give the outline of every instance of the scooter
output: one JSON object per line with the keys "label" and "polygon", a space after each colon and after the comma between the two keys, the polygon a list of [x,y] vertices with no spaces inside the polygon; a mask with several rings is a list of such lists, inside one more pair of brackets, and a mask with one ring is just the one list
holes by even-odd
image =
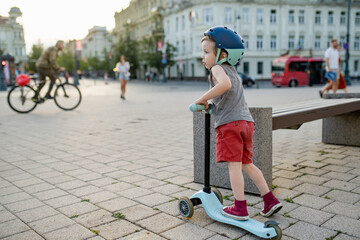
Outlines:
{"label": "scooter", "polygon": [[234,219],[224,216],[221,212],[223,208],[223,198],[221,193],[218,189],[210,187],[210,116],[213,110],[213,106],[210,103],[208,110],[204,111],[204,105],[191,104],[189,107],[191,112],[201,111],[205,112],[205,157],[204,180],[204,189],[196,193],[189,198],[184,196],[179,199],[178,207],[181,215],[188,220],[193,216],[194,210],[194,206],[202,204],[208,216],[217,221],[239,227],[259,237],[267,239],[279,240],[282,236],[282,231],[275,220],[269,220],[263,223],[250,218],[244,221]]}

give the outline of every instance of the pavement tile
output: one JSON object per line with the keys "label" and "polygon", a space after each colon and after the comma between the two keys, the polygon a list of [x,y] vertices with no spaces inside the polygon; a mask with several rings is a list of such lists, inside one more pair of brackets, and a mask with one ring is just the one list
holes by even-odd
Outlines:
{"label": "pavement tile", "polygon": [[152,208],[148,207],[144,205],[137,205],[124,209],[121,210],[121,213],[125,215],[125,218],[131,222],[135,223],[140,220],[143,219],[144,219],[159,213],[159,211]]}
{"label": "pavement tile", "polygon": [[332,200],[331,200],[307,194],[303,194],[293,199],[293,201],[297,204],[303,205],[306,206],[317,209],[320,209],[328,205],[334,201]]}
{"label": "pavement tile", "polygon": [[119,197],[117,198],[99,203],[96,205],[98,206],[112,212],[118,211],[123,209],[137,204],[137,203],[129,199],[123,197]]}
{"label": "pavement tile", "polygon": [[335,179],[343,181],[348,181],[355,178],[355,175],[350,174],[346,173],[342,173],[334,171],[330,171],[332,172],[329,172],[321,176],[329,179]]}
{"label": "pavement tile", "polygon": [[22,190],[17,187],[13,186],[14,185],[9,184],[9,186],[4,187],[0,188],[0,196],[3,196],[11,194],[16,193],[22,192]]}
{"label": "pavement tile", "polygon": [[177,174],[172,172],[165,171],[161,170],[163,171],[157,172],[151,175],[151,177],[157,179],[162,180],[167,179],[172,177],[177,176]]}
{"label": "pavement tile", "polygon": [[307,174],[302,176],[301,176],[296,179],[298,181],[305,182],[313,184],[320,185],[328,181],[329,179],[321,177],[311,175]]}
{"label": "pavement tile", "polygon": [[360,185],[360,176],[359,176],[355,178],[349,181],[352,183],[355,183]]}
{"label": "pavement tile", "polygon": [[331,188],[321,186],[309,183],[304,183],[298,186],[293,189],[294,190],[298,192],[301,192],[306,193],[317,196],[320,196],[331,191]]}
{"label": "pavement tile", "polygon": [[15,214],[24,222],[31,222],[35,221],[52,216],[59,214],[59,212],[48,206],[45,205],[40,207],[31,209],[30,210],[22,211]]}
{"label": "pavement tile", "polygon": [[328,172],[327,170],[313,168],[309,167],[305,167],[305,168],[298,169],[297,172],[316,176],[321,176]]}
{"label": "pavement tile", "polygon": [[150,179],[138,182],[136,184],[142,187],[143,188],[151,189],[152,188],[167,184],[167,182],[155,179],[151,179],[150,177]]}
{"label": "pavement tile", "polygon": [[76,196],[80,197],[94,193],[97,193],[102,191],[102,189],[101,188],[90,185],[88,185],[74,189],[69,190],[70,193]]}
{"label": "pavement tile", "polygon": [[334,214],[326,213],[326,212],[306,207],[300,206],[300,207],[288,213],[288,214],[291,218],[295,218],[301,221],[307,222],[312,224],[315,225],[319,226],[334,216]]}
{"label": "pavement tile", "polygon": [[207,239],[212,236],[216,234],[215,233],[207,229],[202,228],[196,225],[190,223],[186,223],[184,224],[169,230],[161,234],[163,236],[169,239],[176,240],[191,240],[195,239],[199,240],[203,239]]}
{"label": "pavement tile", "polygon": [[17,234],[4,238],[2,239],[5,240],[43,240],[44,238],[39,235],[35,232],[31,230],[29,231],[28,231]]}
{"label": "pavement tile", "polygon": [[78,202],[74,204],[58,208],[58,212],[59,211],[68,217],[73,217],[71,216],[79,215],[97,210],[99,209],[97,206],[90,202],[82,201],[84,202]]}
{"label": "pavement tile", "polygon": [[102,237],[106,239],[113,239],[120,238],[135,232],[140,229],[141,231],[141,228],[125,220],[117,220],[113,222],[112,222],[102,225],[92,228],[92,229],[100,231],[97,233]]}
{"label": "pavement tile", "polygon": [[56,188],[54,186],[54,185],[44,182],[42,183],[33,185],[25,187],[22,187],[22,188],[24,191],[29,193],[32,194],[39,192],[48,190]]}
{"label": "pavement tile", "polygon": [[331,180],[322,185],[324,186],[346,191],[350,191],[358,187],[358,184],[346,182],[344,181],[335,180]]}
{"label": "pavement tile", "polygon": [[156,205],[153,208],[153,209],[162,211],[173,216],[177,216],[180,215],[178,208],[178,201],[170,201],[172,202],[167,202],[162,204]]}
{"label": "pavement tile", "polygon": [[336,231],[340,231],[341,233],[349,235],[353,237],[359,237],[360,235],[360,231],[359,224],[360,226],[360,221],[358,220],[343,216],[336,216],[331,219],[322,225],[322,226]]}
{"label": "pavement tile", "polygon": [[76,240],[87,239],[91,237],[96,235],[88,229],[78,224],[73,224],[75,225],[68,226],[52,232],[44,234],[45,239],[60,240],[66,239],[67,240]]}
{"label": "pavement tile", "polygon": [[275,172],[273,175],[273,177],[281,177],[289,179],[294,179],[302,175],[302,173],[295,172],[291,171],[283,170],[282,170]]}
{"label": "pavement tile", "polygon": [[360,217],[360,206],[356,206],[342,202],[335,201],[329,205],[323,208],[322,211],[324,211],[337,214],[338,215],[342,215],[350,217],[355,219],[359,219]]}
{"label": "pavement tile", "polygon": [[16,219],[16,218],[13,214],[6,210],[1,210],[0,213],[0,223],[6,222],[12,220]]}
{"label": "pavement tile", "polygon": [[168,182],[169,182],[173,184],[182,185],[193,182],[193,178],[182,176],[174,176],[176,177],[172,177],[164,180]]}
{"label": "pavement tile", "polygon": [[161,237],[160,236],[153,233],[149,231],[145,230],[141,230],[125,237],[121,238],[121,240],[165,240],[165,238]]}
{"label": "pavement tile", "polygon": [[334,165],[329,165],[322,168],[322,169],[330,171],[338,172],[343,173],[345,173],[353,169],[354,168],[349,167]]}
{"label": "pavement tile", "polygon": [[[186,220],[190,223],[197,225],[201,227],[204,227],[216,221],[214,220],[208,216],[206,212],[202,207],[198,207],[198,208],[194,210],[194,212],[193,217],[188,220]],[[178,211],[177,211],[178,213],[180,212]]]}
{"label": "pavement tile", "polygon": [[20,233],[31,229],[21,221],[19,219],[15,219],[2,223],[0,223],[0,239],[2,239],[8,236],[9,236]]}
{"label": "pavement tile", "polygon": [[301,192],[297,192],[297,191],[285,189],[285,188],[278,187],[273,190],[273,194],[279,199],[283,200],[287,198],[293,198],[301,194]]}
{"label": "pavement tile", "polygon": [[0,203],[3,204],[7,204],[21,201],[32,198],[32,196],[24,192],[18,192],[16,193],[10,194],[8,195],[0,196]]}
{"label": "pavement tile", "polygon": [[67,217],[61,214],[60,214],[46,218],[33,222],[29,223],[28,225],[37,232],[41,234],[49,232],[74,224],[74,221],[73,221]]}
{"label": "pavement tile", "polygon": [[[209,240],[229,240],[230,238],[225,237],[221,235],[218,234],[213,236],[209,238],[207,239]],[[241,237],[240,239],[242,239]]]}
{"label": "pavement tile", "polygon": [[107,186],[112,184],[117,183],[117,181],[111,178],[102,176],[100,179],[90,180],[92,181],[86,181],[91,185],[93,185],[97,187],[102,187]]}
{"label": "pavement tile", "polygon": [[81,198],[79,198],[75,196],[69,194],[64,196],[59,197],[44,201],[46,204],[54,208],[59,208],[64,206],[71,205],[75,203],[81,202]]}
{"label": "pavement tile", "polygon": [[248,233],[248,232],[238,227],[232,226],[233,225],[228,225],[224,223],[216,222],[215,220],[215,222],[205,227],[207,229],[212,231],[223,235],[232,239],[241,238],[239,237],[243,236]]}
{"label": "pavement tile", "polygon": [[272,182],[272,185],[277,185],[277,186],[289,189],[299,185],[303,183],[302,182],[294,180],[278,177],[279,178],[275,178]]}
{"label": "pavement tile", "polygon": [[[110,185],[104,186],[102,188],[112,192],[119,193],[123,192],[125,190],[129,189],[134,188],[134,185],[124,182],[118,182]],[[116,180],[113,181],[116,182]]]}
{"label": "pavement tile", "polygon": [[75,179],[75,180],[70,181],[56,184],[56,186],[57,186],[64,190],[69,190],[82,187],[87,185],[87,183],[83,181]]}
{"label": "pavement tile", "polygon": [[22,180],[16,181],[11,182],[16,186],[22,188],[28,186],[37,184],[44,183],[44,181],[38,178],[32,177],[34,178]]}
{"label": "pavement tile", "polygon": [[356,237],[352,237],[348,235],[343,234],[339,234],[335,239],[336,240],[357,240],[360,238]]}
{"label": "pavement tile", "polygon": [[312,159],[310,162],[310,160],[302,162],[298,164],[296,164],[300,167],[307,167],[318,168],[322,168],[327,165],[328,165],[328,163],[318,162],[315,161],[316,160],[321,160],[316,158],[315,159],[315,160]]}
{"label": "pavement tile", "polygon": [[161,213],[139,221],[136,223],[138,224],[145,229],[147,229],[153,232],[158,234],[165,231],[173,228],[177,226],[185,223],[184,221],[170,215],[163,213]]}
{"label": "pavement tile", "polygon": [[43,200],[48,200],[54,198],[56,198],[62,196],[69,194],[68,193],[60,189],[52,189],[32,194],[40,200],[45,201]]}
{"label": "pavement tile", "polygon": [[152,190],[166,195],[167,194],[172,195],[170,194],[177,192],[185,190],[183,189],[185,188],[172,184],[166,184],[168,185],[164,185],[157,187],[153,188]]}
{"label": "pavement tile", "polygon": [[323,240],[334,236],[338,233],[337,232],[323,227],[319,227],[308,223],[302,222],[300,221],[291,226],[283,231],[283,234],[292,237],[296,239]]}
{"label": "pavement tile", "polygon": [[360,199],[360,194],[352,193],[344,191],[338,190],[334,190],[332,191],[325,194],[325,195],[331,199],[342,202],[347,203],[353,204],[359,201]]}
{"label": "pavement tile", "polygon": [[174,199],[170,197],[159,193],[152,193],[154,194],[147,195],[140,197],[139,197],[135,200],[141,203],[150,207],[155,207],[153,206],[161,204],[167,202],[168,202],[171,200],[173,200]]}
{"label": "pavement tile", "polygon": [[135,199],[135,200],[139,197],[153,193],[153,191],[139,187],[135,187],[131,188],[117,193],[127,198],[131,199]]}
{"label": "pavement tile", "polygon": [[118,196],[118,195],[113,193],[109,191],[102,191],[100,192],[91,194],[83,196],[81,197],[84,199],[89,199],[91,203],[98,203],[104,201],[111,200],[109,199],[117,198]]}

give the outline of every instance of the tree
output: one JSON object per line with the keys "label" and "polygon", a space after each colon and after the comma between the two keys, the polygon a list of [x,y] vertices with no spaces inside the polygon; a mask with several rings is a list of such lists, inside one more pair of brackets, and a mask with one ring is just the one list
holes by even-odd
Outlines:
{"label": "tree", "polygon": [[[157,42],[161,40],[161,36],[150,36],[152,37],[145,38],[143,39],[142,44],[141,43],[142,47],[141,55],[144,61],[151,67],[156,68],[160,73],[163,66],[161,62],[162,58],[162,52],[157,49]],[[166,66],[172,66],[175,64],[174,57],[176,49],[176,47],[171,44],[167,42],[166,45],[166,50],[165,52],[167,61]]]}
{"label": "tree", "polygon": [[57,59],[57,62],[60,67],[66,67],[64,68],[68,71],[72,71],[75,70],[75,64],[74,55],[72,51],[70,49],[66,48],[59,55]]}
{"label": "tree", "polygon": [[44,49],[43,46],[43,44],[39,42],[38,44],[34,44],[32,47],[32,51],[31,51],[30,55],[28,55],[29,62],[28,66],[28,70],[26,71],[35,72],[36,72],[36,67],[35,65],[37,60],[41,55]]}
{"label": "tree", "polygon": [[120,38],[120,39],[117,45],[116,43],[115,49],[115,53],[113,59],[113,65],[114,67],[119,60],[120,60],[120,55],[124,55],[126,59],[130,64],[130,70],[131,76],[132,78],[136,78],[136,71],[139,67],[139,59],[140,59],[138,55],[138,42],[134,40],[131,39],[129,34],[124,38]]}

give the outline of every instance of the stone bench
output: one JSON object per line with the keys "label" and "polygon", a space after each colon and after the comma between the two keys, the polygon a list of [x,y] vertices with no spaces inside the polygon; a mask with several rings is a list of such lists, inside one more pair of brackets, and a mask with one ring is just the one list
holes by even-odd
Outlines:
{"label": "stone bench", "polygon": [[[326,143],[356,146],[360,146],[360,99],[343,99],[329,100],[322,99],[285,106],[279,106],[275,108],[267,107],[259,107],[249,108],[255,122],[255,132],[253,136],[253,163],[262,170],[264,176],[267,183],[272,187],[272,130],[281,129],[298,129],[303,123],[319,119],[323,119],[323,130],[322,141]],[[198,183],[203,183],[204,179],[204,114],[200,112],[195,112],[193,119],[194,153],[194,181]],[[227,188],[231,188],[226,163],[216,163],[216,134],[214,130],[214,121],[212,118],[211,123],[211,141],[210,146],[211,150],[210,157],[210,184],[220,187]],[[255,185],[248,176],[244,172],[245,188],[246,193],[260,194]]]}

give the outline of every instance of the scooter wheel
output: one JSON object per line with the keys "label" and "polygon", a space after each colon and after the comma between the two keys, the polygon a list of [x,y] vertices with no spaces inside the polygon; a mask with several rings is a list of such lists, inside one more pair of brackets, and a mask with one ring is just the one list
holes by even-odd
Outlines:
{"label": "scooter wheel", "polygon": [[215,194],[218,199],[221,203],[222,205],[223,203],[223,197],[220,191],[216,188],[211,188],[211,189]]}
{"label": "scooter wheel", "polygon": [[282,231],[278,225],[273,225],[271,224],[267,227],[273,227],[275,230],[277,235],[274,237],[269,239],[274,240],[280,240],[282,237]]}
{"label": "scooter wheel", "polygon": [[189,219],[193,216],[194,210],[193,204],[191,200],[189,198],[185,197],[180,197],[178,205],[180,213],[184,218]]}

